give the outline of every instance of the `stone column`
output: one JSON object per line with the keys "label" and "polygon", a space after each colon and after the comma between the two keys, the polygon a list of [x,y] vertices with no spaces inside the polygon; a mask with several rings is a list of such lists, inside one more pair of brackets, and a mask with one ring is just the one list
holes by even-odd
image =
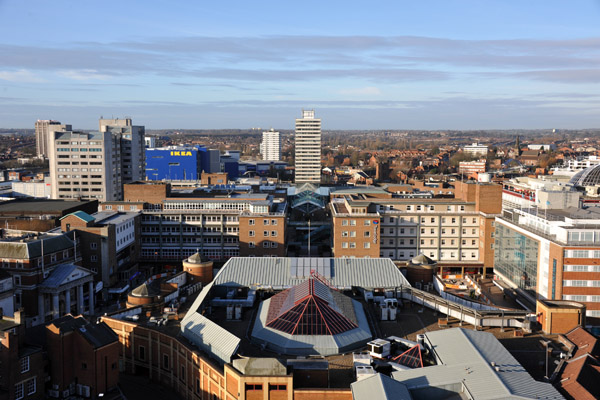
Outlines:
{"label": "stone column", "polygon": [[65,291],[65,313],[67,314],[71,313],[71,290],[70,288]]}
{"label": "stone column", "polygon": [[84,306],[83,285],[79,285],[78,287],[77,285],[77,313],[79,314],[83,314],[84,308]]}
{"label": "stone column", "polygon": [[95,282],[91,281],[89,283],[89,315],[92,316],[94,315],[94,298],[95,294],[94,287],[94,283]]}
{"label": "stone column", "polygon": [[52,296],[52,318],[54,319],[60,317],[59,302],[59,294],[57,293],[53,293]]}
{"label": "stone column", "polygon": [[45,310],[44,295],[43,293],[39,293],[38,296],[38,312],[40,323],[46,322],[45,321]]}

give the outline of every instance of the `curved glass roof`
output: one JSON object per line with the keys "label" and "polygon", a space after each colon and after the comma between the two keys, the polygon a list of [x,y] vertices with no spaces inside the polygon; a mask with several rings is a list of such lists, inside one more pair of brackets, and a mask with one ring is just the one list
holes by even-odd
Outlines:
{"label": "curved glass roof", "polygon": [[600,165],[596,165],[585,169],[576,173],[568,182],[576,186],[591,186],[600,185]]}

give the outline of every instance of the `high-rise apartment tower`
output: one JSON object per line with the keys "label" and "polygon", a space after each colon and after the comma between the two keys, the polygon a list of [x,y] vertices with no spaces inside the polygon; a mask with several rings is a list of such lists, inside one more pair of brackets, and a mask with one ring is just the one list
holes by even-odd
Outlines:
{"label": "high-rise apartment tower", "polygon": [[260,151],[263,160],[274,161],[279,161],[281,158],[281,141],[280,132],[275,132],[272,128],[271,131],[263,132],[262,141],[260,147]]}
{"label": "high-rise apartment tower", "polygon": [[319,184],[321,179],[321,119],[316,119],[314,110],[302,110],[302,118],[296,119],[295,140],[295,183],[314,183]]}

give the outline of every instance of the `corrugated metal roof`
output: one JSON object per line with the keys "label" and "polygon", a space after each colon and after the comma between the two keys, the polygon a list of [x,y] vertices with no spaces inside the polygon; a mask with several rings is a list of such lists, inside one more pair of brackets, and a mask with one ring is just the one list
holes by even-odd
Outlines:
{"label": "corrugated metal roof", "polygon": [[353,400],[371,400],[375,399],[380,400],[412,400],[412,396],[405,385],[385,375],[378,373],[351,384]]}
{"label": "corrugated metal roof", "polygon": [[[562,395],[550,384],[536,381],[528,373],[491,333],[468,330],[459,328],[430,332],[426,335],[433,348],[438,359],[439,365],[410,370],[393,372],[393,378],[407,385],[410,390],[429,386],[440,387],[454,387],[462,382],[474,399],[563,399]],[[491,365],[493,361],[500,371]]]}
{"label": "corrugated metal roof", "polygon": [[327,279],[328,283],[337,288],[348,288],[355,286],[366,288],[391,288],[410,285],[406,279],[392,261],[386,258],[258,258],[252,257],[246,258],[236,257],[230,259],[218,273],[214,281],[216,285],[237,286],[261,286],[277,288],[287,288],[297,285],[309,277],[312,270],[321,272],[325,276],[327,269],[330,275]]}
{"label": "corrugated metal roof", "polygon": [[208,294],[213,285],[212,283],[204,287],[185,316],[181,323],[181,327],[182,335],[210,355],[224,363],[230,363],[239,346],[241,339],[231,333],[214,322],[199,313],[200,306]]}

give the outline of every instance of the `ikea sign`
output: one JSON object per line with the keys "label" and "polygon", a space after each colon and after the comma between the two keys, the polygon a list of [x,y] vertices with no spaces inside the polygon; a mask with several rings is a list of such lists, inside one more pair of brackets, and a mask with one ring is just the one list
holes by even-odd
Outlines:
{"label": "ikea sign", "polygon": [[172,156],[192,156],[192,152],[190,151],[171,151],[170,154]]}

